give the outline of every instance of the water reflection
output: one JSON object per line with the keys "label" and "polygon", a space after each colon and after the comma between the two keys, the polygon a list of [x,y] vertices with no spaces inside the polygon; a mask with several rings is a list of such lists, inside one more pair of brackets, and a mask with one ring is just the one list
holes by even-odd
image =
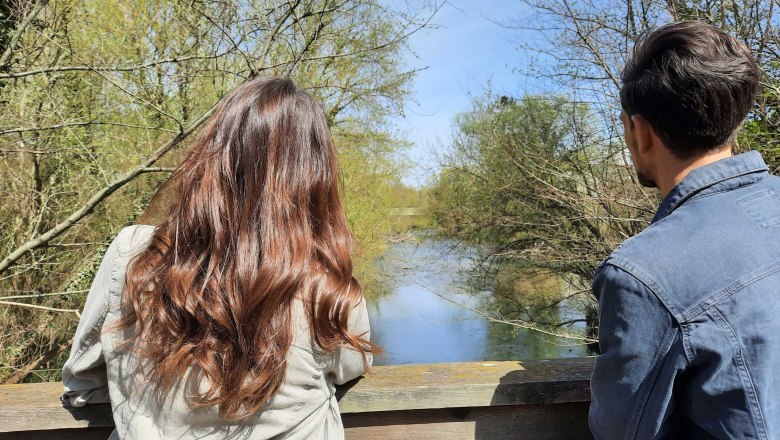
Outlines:
{"label": "water reflection", "polygon": [[425,238],[417,242],[405,242],[392,245],[377,263],[378,270],[385,275],[382,294],[368,299],[373,341],[383,347],[385,354],[377,357],[374,364],[383,365],[491,360],[523,360],[588,355],[587,347],[501,323],[492,322],[433,293],[436,292],[452,300],[478,310],[484,310],[492,301],[491,292],[466,281],[467,271],[473,264],[474,252],[462,247],[455,251],[450,241]]}

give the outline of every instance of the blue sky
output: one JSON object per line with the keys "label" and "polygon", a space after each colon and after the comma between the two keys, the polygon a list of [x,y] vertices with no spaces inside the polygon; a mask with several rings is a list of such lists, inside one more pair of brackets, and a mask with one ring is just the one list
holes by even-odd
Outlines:
{"label": "blue sky", "polygon": [[496,24],[522,16],[522,2],[506,0],[449,0],[431,21],[436,28],[423,30],[411,36],[410,45],[419,58],[408,57],[407,62],[410,67],[428,67],[417,74],[411,101],[407,104],[404,117],[394,120],[397,127],[413,145],[408,151],[408,156],[415,165],[404,178],[406,185],[423,186],[436,171],[436,154],[446,147],[450,138],[453,116],[469,109],[472,97],[481,95],[489,88],[498,93],[518,95],[529,89],[527,77],[513,71],[523,65],[526,58],[517,45],[518,33]]}

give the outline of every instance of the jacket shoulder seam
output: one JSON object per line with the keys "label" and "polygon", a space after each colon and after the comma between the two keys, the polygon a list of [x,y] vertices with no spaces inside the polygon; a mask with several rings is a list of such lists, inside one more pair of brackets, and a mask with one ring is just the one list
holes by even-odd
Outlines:
{"label": "jacket shoulder seam", "polygon": [[742,277],[738,279],[731,284],[700,301],[694,306],[682,314],[683,322],[687,322],[698,316],[707,310],[742,290],[746,287],[768,276],[780,271],[780,260],[774,263]]}
{"label": "jacket shoulder seam", "polygon": [[670,301],[665,296],[660,286],[643,270],[623,259],[615,259],[611,256],[605,263],[605,265],[611,265],[625,272],[643,285],[659,300],[666,312],[672,316],[674,322],[678,324],[683,320],[681,315]]}

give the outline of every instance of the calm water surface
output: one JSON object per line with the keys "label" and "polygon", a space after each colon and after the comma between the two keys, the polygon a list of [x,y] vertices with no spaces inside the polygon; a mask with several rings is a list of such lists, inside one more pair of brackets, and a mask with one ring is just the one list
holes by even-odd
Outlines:
{"label": "calm water surface", "polygon": [[[381,259],[377,260],[377,267],[385,276],[385,292],[367,300],[372,332],[371,339],[385,349],[385,354],[376,358],[374,365],[386,365],[493,360],[527,360],[588,355],[587,347],[505,324],[490,322],[475,313],[446,300],[445,297],[480,311],[489,300],[492,292],[467,287],[468,270],[473,263],[473,250],[453,250],[452,241],[424,238],[418,241],[409,241],[392,245]],[[571,312],[562,309],[561,313],[570,317]],[[442,294],[443,298],[432,292]]]}

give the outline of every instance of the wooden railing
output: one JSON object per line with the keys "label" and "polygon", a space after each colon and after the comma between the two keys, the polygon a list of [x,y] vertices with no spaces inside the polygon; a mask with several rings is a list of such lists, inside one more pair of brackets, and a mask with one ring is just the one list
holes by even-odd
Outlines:
{"label": "wooden railing", "polygon": [[[589,382],[594,358],[570,358],[565,359],[519,362],[478,362],[374,367],[367,376],[340,389],[340,406],[347,439],[445,439],[449,440],[472,439],[484,440],[501,439],[589,439],[587,413],[590,395]],[[63,388],[60,382],[0,386],[0,439],[106,439],[114,428],[109,405],[91,405],[81,408],[64,408],[59,399]]]}

